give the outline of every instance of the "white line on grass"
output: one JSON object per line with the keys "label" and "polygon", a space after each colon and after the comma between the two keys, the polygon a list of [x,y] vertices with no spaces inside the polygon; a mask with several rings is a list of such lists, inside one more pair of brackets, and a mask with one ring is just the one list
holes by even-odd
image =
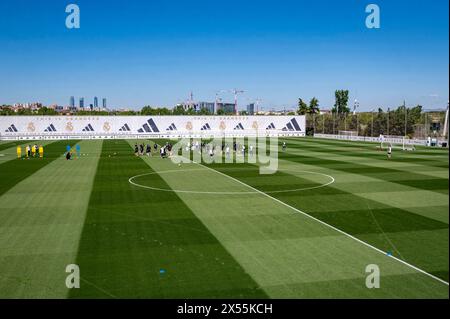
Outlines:
{"label": "white line on grass", "polygon": [[[278,199],[273,197],[268,194],[253,187],[233,177],[199,163],[195,163],[207,169],[229,178],[269,198],[297,212],[328,227],[356,241],[386,256],[387,253],[378,248],[367,243],[343,231],[308,214]],[[408,263],[405,261],[391,255],[390,257],[407,266],[438,281],[448,286],[449,283],[413,265]]]}
{"label": "white line on grass", "polygon": [[[204,170],[202,169],[183,169],[181,170],[170,170],[154,172],[146,173],[133,176],[128,179],[129,183],[135,186],[152,190],[169,192],[180,193],[198,194],[219,195],[241,195],[260,194],[256,191],[246,192],[218,191],[203,191],[187,190],[167,189],[149,186],[140,184],[134,181],[134,179],[144,176],[150,175],[170,173],[174,173]],[[315,172],[287,169],[283,170],[286,171],[300,172],[320,175],[325,176],[331,180],[327,183],[316,186],[300,188],[284,190],[266,191],[267,194],[278,193],[284,193],[316,189],[324,187],[334,183],[335,179],[331,176],[326,174]],[[196,162],[193,163],[197,164]]]}

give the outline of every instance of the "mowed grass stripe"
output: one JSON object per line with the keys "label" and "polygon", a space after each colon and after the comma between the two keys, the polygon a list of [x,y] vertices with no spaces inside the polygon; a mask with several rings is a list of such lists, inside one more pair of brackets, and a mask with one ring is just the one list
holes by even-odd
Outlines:
{"label": "mowed grass stripe", "polygon": [[[409,262],[448,281],[448,195],[431,193],[424,191],[399,190],[395,183],[361,183],[361,179],[358,174],[349,174],[333,166],[322,167],[319,158],[315,161],[307,161],[306,165],[294,155],[289,154],[289,161],[280,160],[280,168],[300,167],[302,169],[314,169],[315,165],[319,167],[318,171],[327,173],[335,176],[337,182],[327,188],[302,193],[298,198],[292,194],[281,194],[282,200],[296,207],[300,207],[312,215],[359,238],[364,238],[365,234],[378,234],[370,237],[369,243],[386,251],[390,251]],[[408,231],[430,230],[427,241],[422,238],[408,236]],[[378,178],[377,174],[370,174],[370,178]],[[381,189],[373,187],[381,185]],[[396,235],[388,234],[395,231]],[[410,176],[405,171],[404,176]],[[330,157],[334,153],[330,150]]]}
{"label": "mowed grass stripe", "polygon": [[[178,195],[256,281],[272,298],[314,298],[332,295],[337,298],[342,297],[364,298],[387,297],[448,297],[447,286],[371,249],[352,239],[327,227],[260,193],[249,195],[235,195],[231,196],[179,193]],[[157,171],[172,189],[179,189],[194,184],[205,191],[221,189],[248,192],[250,188],[207,168],[199,171],[203,166],[194,163],[175,165],[169,160],[155,157],[144,159],[153,169]],[[395,281],[381,291],[371,291],[365,287],[365,267],[369,263],[377,263],[383,270],[382,276]],[[344,291],[339,280],[348,281],[353,289]],[[327,286],[327,292],[323,292],[323,284],[314,289],[314,283],[321,282]],[[301,287],[308,282],[311,289],[304,291]],[[178,173],[163,173],[178,169]]]}
{"label": "mowed grass stripe", "polygon": [[[9,161],[17,159],[17,148],[16,146],[12,146],[12,147],[5,149],[4,150],[0,152],[0,165]],[[44,152],[47,145],[48,145],[55,142],[53,141],[41,141],[39,145],[43,145],[44,147]],[[20,144],[22,149],[22,154],[21,152],[22,157],[25,157],[25,149],[26,145],[34,145],[32,144],[26,143],[24,144]]]}
{"label": "mowed grass stripe", "polygon": [[[65,282],[67,274],[65,270],[67,265],[75,263],[75,259],[78,249],[78,244],[94,177],[102,141],[84,141],[80,143],[81,148],[90,155],[76,160],[68,161],[61,155],[67,140],[52,154],[55,159],[18,183],[0,197],[0,298],[66,298],[68,291]],[[25,165],[34,165],[32,160],[27,161],[23,160],[20,167],[16,167],[16,173],[20,174],[20,170],[24,170]],[[3,175],[4,165],[0,165],[0,171]]]}
{"label": "mowed grass stripe", "polygon": [[[384,251],[388,251],[429,272],[439,271],[447,273],[442,279],[448,280],[448,236],[443,232],[437,232],[426,242],[409,238],[407,242],[396,236],[392,238],[388,232],[403,232],[427,230],[448,230],[448,224],[406,211],[401,209],[363,198],[339,189],[339,184],[335,183],[327,187],[296,192],[274,193],[270,195],[331,225],[361,239],[367,234],[375,234],[368,243]],[[290,187],[294,190],[304,179],[302,172],[305,168],[299,167],[299,173],[294,173],[296,164],[280,162],[280,171],[273,175],[259,175],[259,167],[248,164],[216,164],[211,167],[258,189],[263,192],[270,192],[279,181],[283,188]],[[430,257],[427,263],[422,263],[426,256]]]}
{"label": "mowed grass stripe", "polygon": [[[410,180],[416,179],[423,180],[423,174],[416,172],[421,170],[419,167],[409,167],[412,169],[406,172],[405,168],[395,169],[390,167],[391,163],[395,163],[395,154],[392,160],[388,161],[384,153],[380,154],[377,158],[371,161],[366,157],[364,162],[353,159],[355,151],[348,151],[345,156],[337,155],[332,149],[326,148],[319,150],[309,151],[307,146],[309,142],[306,140],[302,143],[297,141],[295,145],[291,142],[287,153],[280,153],[280,158],[288,160],[295,161],[307,164],[309,163],[314,165],[341,171],[348,173],[353,173],[385,180],[394,183],[400,183],[405,184],[405,181],[398,182],[396,179],[386,178],[384,174],[403,173]],[[411,186],[420,189],[435,191],[435,188],[429,188],[424,182],[424,185],[418,184]],[[434,180],[439,182],[439,185],[444,186],[448,183],[448,178],[434,178]],[[338,159],[342,157],[342,161]]]}
{"label": "mowed grass stripe", "polygon": [[26,141],[28,142],[22,141],[14,141],[10,142],[5,142],[0,144],[0,152],[10,148],[14,148],[18,145],[27,145],[29,143],[34,143],[34,141]]}
{"label": "mowed grass stripe", "polygon": [[[415,174],[406,170],[394,172],[391,169],[383,167],[373,167],[375,162],[379,165],[378,161],[371,161],[362,167],[358,167],[359,164],[355,164],[351,158],[348,162],[323,159],[322,156],[316,159],[317,153],[312,156],[297,148],[289,150],[288,154],[281,154],[280,157],[303,166],[316,167],[322,171],[329,172],[336,177],[340,188],[369,199],[387,204],[391,206],[401,208],[413,212],[410,208],[436,206],[448,206],[448,178],[431,178],[424,173],[432,173],[436,176],[443,176],[448,175],[448,170],[444,173],[439,169],[433,172],[422,172],[425,174]],[[439,220],[448,223],[448,213],[435,212],[428,209],[423,209],[419,214]],[[414,171],[419,171],[426,167],[421,165],[410,168]],[[385,165],[390,165],[390,161],[384,159]],[[330,149],[328,157],[334,157]],[[430,155],[437,150],[429,150]],[[384,182],[386,183],[371,183],[374,181]]]}
{"label": "mowed grass stripe", "polygon": [[442,168],[448,168],[448,149],[423,148],[419,148],[423,151],[418,150],[414,151],[404,151],[394,148],[393,151],[393,156],[390,161],[386,161],[386,150],[379,150],[379,143],[370,145],[360,142],[353,142],[351,146],[347,145],[343,146],[348,141],[336,141],[339,145],[332,144],[332,145],[323,140],[310,138],[290,138],[284,140],[291,146],[297,147],[300,146],[305,150],[314,153],[318,153],[333,154],[332,159],[340,159],[351,162],[353,158],[359,162],[363,163],[368,162],[372,164],[379,162],[382,167],[386,167],[401,170],[407,169],[410,167],[417,167],[431,169],[442,170]]}
{"label": "mowed grass stripe", "polygon": [[[403,185],[405,180],[410,180],[413,178],[425,179],[424,175],[414,175],[407,172],[388,173],[381,167],[360,167],[356,170],[352,168],[359,165],[349,162],[341,162],[337,163],[333,161],[307,156],[301,150],[291,150],[289,154],[280,154],[281,161],[285,160],[289,162],[295,163],[301,166],[312,167],[331,174],[336,177],[336,183],[349,190],[358,186],[360,186],[358,190],[351,191],[356,195],[387,204],[391,206],[407,209],[410,207],[416,207],[420,206],[424,207],[444,205],[448,206],[448,188],[434,191]],[[369,183],[374,181],[385,181],[384,188],[380,190],[379,183]],[[446,220],[448,224],[448,214],[442,216],[438,216],[439,220]],[[369,182],[364,184],[360,182]],[[445,185],[440,184],[443,188]],[[418,181],[416,185],[421,183]]]}
{"label": "mowed grass stripe", "polygon": [[[106,140],[97,172],[76,262],[80,266],[82,279],[81,288],[72,291],[69,297],[76,298],[214,298],[266,298],[267,296],[244,271],[182,201],[173,193],[164,193],[145,190],[131,185],[128,180],[131,176],[152,171],[142,159],[134,156],[129,144],[125,141],[110,141]],[[164,188],[169,187],[156,173],[152,178],[155,183]]]}
{"label": "mowed grass stripe", "polygon": [[[385,157],[385,151],[380,151],[379,149],[380,143],[369,145],[367,145],[361,142],[355,142],[361,144],[353,144],[350,148],[347,144],[344,148],[342,144],[348,141],[337,141],[337,143],[330,143],[324,140],[308,138],[303,138],[303,140],[295,139],[288,139],[288,143],[301,144],[306,149],[313,151],[327,153],[331,151],[333,154],[356,157],[362,159],[380,159],[381,155]],[[415,162],[415,164],[425,165],[429,167],[436,166],[434,167],[448,168],[448,151],[443,149],[445,153],[440,153],[436,156],[429,156],[429,153],[435,153],[440,151],[439,149],[431,148],[413,151],[403,151],[395,147],[393,150],[394,157],[392,162],[400,162],[404,163]]]}
{"label": "mowed grass stripe", "polygon": [[54,142],[45,147],[44,152],[44,158],[31,158],[27,160],[25,159],[21,160],[16,158],[16,159],[3,163],[0,167],[1,172],[0,187],[0,196],[18,183],[39,170],[60,157],[65,151],[65,145],[75,145],[78,141],[69,141],[60,141]]}

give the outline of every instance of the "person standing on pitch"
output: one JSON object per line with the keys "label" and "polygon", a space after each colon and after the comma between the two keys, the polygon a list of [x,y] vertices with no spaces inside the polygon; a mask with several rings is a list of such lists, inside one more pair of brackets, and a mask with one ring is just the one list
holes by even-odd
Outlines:
{"label": "person standing on pitch", "polygon": [[16,150],[17,152],[17,158],[18,158],[20,159],[22,154],[22,150],[20,145],[18,145]]}
{"label": "person standing on pitch", "polygon": [[390,144],[387,149],[387,158],[390,159],[391,159],[392,155],[392,147]]}
{"label": "person standing on pitch", "polygon": [[78,143],[76,146],[76,150],[77,158],[80,158],[81,154],[80,146]]}
{"label": "person standing on pitch", "polygon": [[71,150],[71,146],[69,145],[68,145],[66,147],[66,155],[68,152],[69,154]]}
{"label": "person standing on pitch", "polygon": [[29,145],[27,146],[26,147],[26,155],[27,159],[29,159],[31,155],[31,146]]}
{"label": "person standing on pitch", "polygon": [[41,145],[40,145],[38,150],[39,152],[39,157],[42,158],[43,158],[44,152],[43,146]]}

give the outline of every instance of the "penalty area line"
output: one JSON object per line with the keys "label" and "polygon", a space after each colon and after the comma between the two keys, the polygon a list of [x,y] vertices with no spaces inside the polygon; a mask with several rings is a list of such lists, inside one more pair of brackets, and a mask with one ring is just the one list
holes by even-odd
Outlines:
{"label": "penalty area line", "polygon": [[[233,177],[199,163],[195,162],[194,163],[203,167],[207,169],[215,172],[221,175],[229,178],[240,184],[245,186],[291,209],[298,213],[303,215],[342,234],[386,256],[388,252],[385,252],[378,248],[368,243],[363,241],[348,233],[327,223],[304,212],[278,199],[273,197],[268,194],[249,185]],[[396,257],[391,255],[389,257],[425,275],[446,285],[449,286],[449,283],[444,280],[429,273],[407,262]]]}

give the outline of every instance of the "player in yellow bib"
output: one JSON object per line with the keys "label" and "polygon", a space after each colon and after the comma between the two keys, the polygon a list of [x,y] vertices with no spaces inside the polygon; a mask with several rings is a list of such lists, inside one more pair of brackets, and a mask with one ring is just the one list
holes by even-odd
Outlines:
{"label": "player in yellow bib", "polygon": [[39,147],[39,157],[42,158],[43,158],[44,152],[43,146],[41,144]]}
{"label": "player in yellow bib", "polygon": [[36,149],[34,144],[31,148],[31,152],[33,157],[37,156],[36,155]]}
{"label": "player in yellow bib", "polygon": [[17,158],[19,158],[20,159],[22,155],[22,150],[20,145],[18,146],[17,147]]}

